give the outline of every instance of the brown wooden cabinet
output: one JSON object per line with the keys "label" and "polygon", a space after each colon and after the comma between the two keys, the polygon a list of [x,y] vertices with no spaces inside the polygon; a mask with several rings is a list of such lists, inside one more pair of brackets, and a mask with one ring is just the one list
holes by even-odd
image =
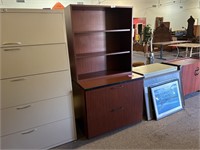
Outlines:
{"label": "brown wooden cabinet", "polygon": [[137,123],[137,122],[141,121],[142,117],[142,107],[141,107],[143,103],[142,100],[138,101],[136,97],[139,92],[142,96],[142,88],[137,87],[141,87],[142,81],[138,80],[139,81],[118,84],[116,85],[106,87],[93,90],[86,92],[86,109],[93,113],[88,113],[87,117],[88,131],[88,136],[96,135],[101,133],[115,129],[123,126],[129,124]]}
{"label": "brown wooden cabinet", "polygon": [[73,87],[75,106],[76,117],[83,123],[83,128],[85,133],[88,138],[93,137],[129,124],[133,124],[142,120],[143,104],[143,77],[139,75],[132,75],[132,46],[131,42],[132,32],[132,8],[128,7],[119,7],[87,5],[69,5],[65,10],[68,45],[69,49],[71,71],[73,82]]}
{"label": "brown wooden cabinet", "polygon": [[87,137],[90,138],[115,129],[128,125],[134,124],[142,121],[143,105],[143,79],[140,75],[134,74],[132,78],[129,77],[127,73],[126,75],[117,75],[113,77],[104,77],[100,78],[88,79],[91,81],[85,80],[81,81],[77,83],[77,82],[73,81],[74,94],[75,106],[76,106],[75,113],[77,118],[81,121],[84,132]]}
{"label": "brown wooden cabinet", "polygon": [[181,71],[182,85],[183,89],[183,93],[184,97],[186,95],[200,90],[200,60],[198,59],[186,58],[182,58],[184,59],[178,59],[165,62],[164,63],[172,65],[178,66]]}

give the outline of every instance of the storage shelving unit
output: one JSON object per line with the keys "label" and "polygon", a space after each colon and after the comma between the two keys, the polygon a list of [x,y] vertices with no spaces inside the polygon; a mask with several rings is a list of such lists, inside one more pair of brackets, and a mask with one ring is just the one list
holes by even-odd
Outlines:
{"label": "storage shelving unit", "polygon": [[110,74],[114,74],[117,72],[126,72],[131,71],[131,33],[132,35],[131,26],[131,22],[132,12],[132,8],[112,8],[108,7],[72,5],[66,10],[68,11],[67,15],[69,19],[67,21],[67,26],[70,48],[74,48],[74,52],[70,51],[71,58],[71,63],[77,67],[72,68],[73,79],[78,80],[87,79],[85,78],[94,77]]}
{"label": "storage shelving unit", "polygon": [[[66,23],[71,70],[74,94],[76,117],[81,120],[85,134],[89,138],[120,127],[138,122],[142,120],[143,93],[142,92],[142,76],[138,75],[132,75],[132,7],[115,7],[107,6],[85,5],[70,5],[65,8]],[[135,94],[139,94],[138,98],[134,98]],[[102,116],[110,116],[107,118],[102,118]],[[137,105],[138,109],[134,109]],[[115,122],[112,118],[116,118]]]}

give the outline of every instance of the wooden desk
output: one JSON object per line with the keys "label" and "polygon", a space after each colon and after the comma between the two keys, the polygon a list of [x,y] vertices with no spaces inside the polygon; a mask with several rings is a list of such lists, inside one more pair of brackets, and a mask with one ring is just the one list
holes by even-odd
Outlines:
{"label": "wooden desk", "polygon": [[172,44],[185,43],[190,41],[185,41],[181,40],[179,41],[169,41],[161,42],[157,42],[153,43],[153,45],[158,46],[160,46],[160,57],[157,59],[164,59],[163,56],[163,46],[166,46],[167,44],[167,46]]}
{"label": "wooden desk", "polygon": [[[186,53],[185,57],[187,57],[188,50],[190,47],[190,53],[189,57],[193,56],[191,55],[196,53],[193,53],[192,52],[193,48],[200,48],[200,43],[181,43],[177,44],[173,44],[168,46],[175,46],[177,49],[177,58],[179,55],[179,48],[181,47],[186,48]],[[200,49],[199,51],[199,57],[200,55]]]}

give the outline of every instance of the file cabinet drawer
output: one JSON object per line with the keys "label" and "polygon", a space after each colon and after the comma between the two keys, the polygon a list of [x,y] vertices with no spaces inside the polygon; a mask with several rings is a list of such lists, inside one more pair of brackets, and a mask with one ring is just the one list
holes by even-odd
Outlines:
{"label": "file cabinet drawer", "polygon": [[66,41],[65,32],[65,28],[63,23],[64,21],[64,16],[63,11],[58,11],[40,10],[14,9],[4,9],[1,13],[1,26],[3,30],[1,31],[2,43],[3,44],[14,42],[19,42],[23,45],[43,44],[50,43],[57,43],[64,42]]}
{"label": "file cabinet drawer", "polygon": [[42,100],[66,95],[71,94],[72,86],[71,88],[70,72],[68,71],[64,71],[62,72],[57,72],[45,74],[31,76],[27,76],[22,78],[15,78],[3,80],[0,80],[1,86],[2,91],[1,92],[2,100],[1,107],[4,108],[21,105]]}
{"label": "file cabinet drawer", "polygon": [[45,148],[46,149],[50,147],[59,146],[57,145],[63,144],[70,141],[74,139],[76,139],[75,130],[74,126],[75,126],[72,118],[71,118],[52,123],[27,130],[17,133],[2,137],[1,136],[2,145],[2,149],[6,148],[7,149],[41,149]]}
{"label": "file cabinet drawer", "polygon": [[64,70],[69,69],[69,65],[66,53],[66,45],[64,44],[55,44],[53,45],[47,45],[31,46],[17,47],[1,48],[1,56],[2,60],[1,73],[1,78],[9,78],[22,76],[36,74],[47,72],[51,72],[60,70]]}
{"label": "file cabinet drawer", "polygon": [[73,116],[73,106],[71,98],[73,98],[72,97],[71,93],[70,95],[42,101],[34,103],[32,103],[20,106],[1,110],[2,120],[2,127],[1,125],[2,130],[1,134],[4,135],[10,134],[16,132],[23,131],[21,130],[32,128],[37,125],[38,126],[51,122],[52,122],[64,119]]}

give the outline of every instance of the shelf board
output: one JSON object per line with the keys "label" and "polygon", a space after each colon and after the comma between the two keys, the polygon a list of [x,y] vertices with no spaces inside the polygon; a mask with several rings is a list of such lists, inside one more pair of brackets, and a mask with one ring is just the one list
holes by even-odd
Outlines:
{"label": "shelf board", "polygon": [[103,30],[89,31],[75,31],[74,34],[83,34],[94,33],[103,32],[107,33],[111,33],[114,32],[112,33],[123,32],[129,32],[132,30],[130,29],[115,29],[111,30]]}
{"label": "shelf board", "polygon": [[103,52],[99,52],[91,53],[77,54],[76,57],[78,59],[86,58],[91,57],[106,56],[112,56],[116,55],[127,54],[131,52],[129,51],[118,52],[110,53],[106,53],[105,51]]}

